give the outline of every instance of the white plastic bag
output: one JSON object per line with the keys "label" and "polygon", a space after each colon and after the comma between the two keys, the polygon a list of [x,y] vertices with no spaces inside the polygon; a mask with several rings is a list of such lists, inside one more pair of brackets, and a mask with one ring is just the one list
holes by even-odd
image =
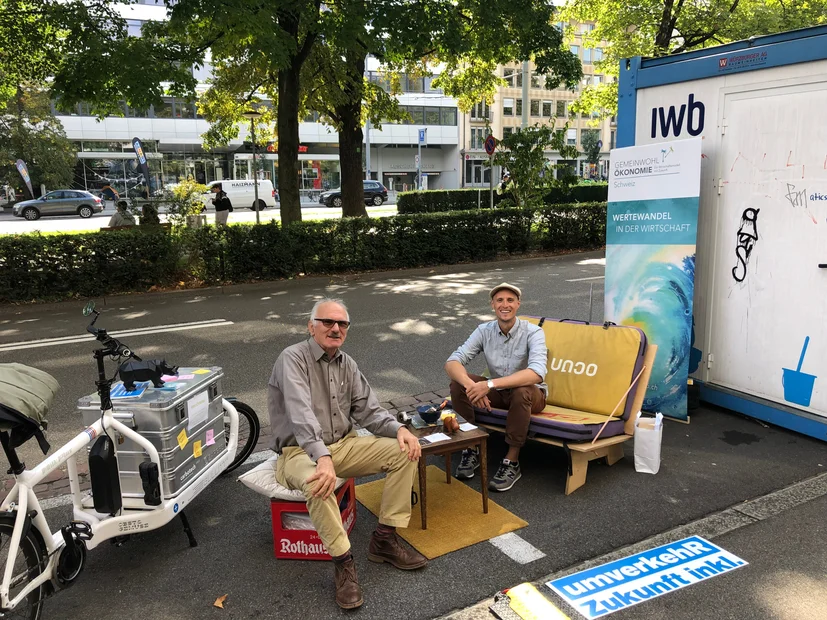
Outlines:
{"label": "white plastic bag", "polygon": [[656,474],[660,466],[661,441],[663,427],[662,423],[663,417],[661,413],[657,413],[655,418],[642,417],[638,411],[635,422],[634,447],[634,460],[636,472],[643,473]]}

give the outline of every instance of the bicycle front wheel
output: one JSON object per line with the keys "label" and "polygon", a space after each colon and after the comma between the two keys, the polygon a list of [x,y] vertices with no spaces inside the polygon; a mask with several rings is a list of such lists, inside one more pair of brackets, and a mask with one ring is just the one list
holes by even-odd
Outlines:
{"label": "bicycle front wheel", "polygon": [[[239,420],[238,437],[238,441],[235,456],[223,473],[231,472],[249,458],[258,440],[260,433],[260,423],[256,413],[249,405],[237,400],[230,401],[237,411]],[[228,445],[229,443],[230,427],[230,416],[224,415],[225,433],[225,438]]]}
{"label": "bicycle front wheel", "polygon": [[[44,570],[48,562],[42,543],[32,527],[27,534],[22,538],[16,555],[13,559],[13,570],[10,585],[9,599],[16,597],[25,587],[28,583],[38,577]],[[0,615],[3,619],[28,620],[40,620],[42,612],[43,604],[46,595],[45,584],[41,584],[12,610],[0,610]],[[0,572],[5,567],[9,558],[11,539],[14,527],[14,518],[5,517],[0,520]]]}

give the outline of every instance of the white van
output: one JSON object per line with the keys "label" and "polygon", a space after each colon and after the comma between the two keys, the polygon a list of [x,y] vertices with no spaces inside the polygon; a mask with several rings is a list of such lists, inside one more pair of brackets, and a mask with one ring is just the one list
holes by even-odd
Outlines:
{"label": "white van", "polygon": [[[249,208],[255,210],[254,180],[242,180],[226,179],[219,181],[215,181],[208,184],[208,192],[204,197],[204,202],[208,207],[212,207],[212,187],[219,184],[227,194],[234,209]],[[276,193],[270,180],[257,180],[258,188],[259,210],[276,206]]]}

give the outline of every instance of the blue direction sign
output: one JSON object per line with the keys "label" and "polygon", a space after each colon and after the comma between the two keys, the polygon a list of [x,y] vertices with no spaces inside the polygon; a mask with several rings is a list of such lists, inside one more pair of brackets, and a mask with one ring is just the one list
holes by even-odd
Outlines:
{"label": "blue direction sign", "polygon": [[486,152],[489,156],[493,155],[494,151],[495,151],[497,142],[493,135],[489,135],[486,139],[484,144],[484,148]]}
{"label": "blue direction sign", "polygon": [[426,133],[427,129],[419,129],[418,132],[418,142],[423,145],[426,141]]}

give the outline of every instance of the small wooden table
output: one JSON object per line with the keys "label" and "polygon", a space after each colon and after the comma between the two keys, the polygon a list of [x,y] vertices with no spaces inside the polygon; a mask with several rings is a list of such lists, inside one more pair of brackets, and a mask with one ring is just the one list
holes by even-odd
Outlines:
{"label": "small wooden table", "polygon": [[[426,484],[426,457],[430,455],[445,455],[446,482],[451,485],[451,454],[456,451],[479,446],[480,470],[482,478],[482,495],[483,513],[488,514],[487,457],[487,443],[488,433],[479,427],[470,431],[456,431],[453,435],[449,435],[450,439],[437,442],[422,444],[422,455],[418,463],[418,468],[420,495],[419,499],[421,514],[422,530],[427,529],[427,522],[426,511],[427,507]],[[444,432],[441,425],[419,429],[409,428],[418,439],[434,433]]]}

